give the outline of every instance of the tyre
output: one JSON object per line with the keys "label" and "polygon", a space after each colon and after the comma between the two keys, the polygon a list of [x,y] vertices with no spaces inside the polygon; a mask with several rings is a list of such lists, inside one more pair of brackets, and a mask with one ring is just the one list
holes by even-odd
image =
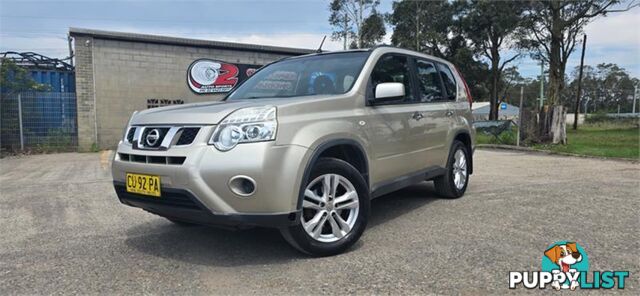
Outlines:
{"label": "tyre", "polygon": [[448,198],[458,198],[464,195],[465,192],[468,185],[469,177],[470,154],[466,146],[461,141],[454,141],[450,151],[447,163],[446,173],[442,176],[435,178],[434,181],[435,188],[439,195]]}
{"label": "tyre", "polygon": [[348,163],[339,159],[329,158],[320,158],[312,169],[308,179],[302,181],[302,211],[297,225],[281,229],[280,230],[285,240],[298,250],[314,256],[326,256],[338,254],[349,248],[360,238],[366,227],[370,211],[369,190],[363,177],[358,170]]}

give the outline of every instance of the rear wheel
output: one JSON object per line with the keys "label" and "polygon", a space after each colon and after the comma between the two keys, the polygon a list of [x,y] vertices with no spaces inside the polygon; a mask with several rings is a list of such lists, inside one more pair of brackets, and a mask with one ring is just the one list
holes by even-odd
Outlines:
{"label": "rear wheel", "polygon": [[345,161],[332,158],[321,158],[313,169],[308,180],[303,182],[302,211],[299,224],[280,230],[284,237],[292,246],[305,253],[317,256],[325,256],[337,254],[342,252],[354,244],[365,230],[367,224],[369,212],[369,196],[365,181],[359,171]]}
{"label": "rear wheel", "polygon": [[454,141],[448,158],[446,174],[435,179],[434,180],[434,184],[437,192],[440,195],[447,198],[458,198],[464,195],[468,184],[470,159],[469,158],[470,154],[466,146],[461,141]]}

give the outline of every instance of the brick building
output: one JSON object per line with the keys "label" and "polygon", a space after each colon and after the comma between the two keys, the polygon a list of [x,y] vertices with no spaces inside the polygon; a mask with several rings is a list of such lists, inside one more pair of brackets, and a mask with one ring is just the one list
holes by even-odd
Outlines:
{"label": "brick building", "polygon": [[[114,148],[120,139],[128,119],[134,110],[140,110],[170,104],[220,100],[231,85],[222,85],[222,88],[209,88],[195,89],[189,74],[193,66],[201,68],[220,62],[242,72],[237,76],[239,82],[260,66],[285,57],[310,53],[314,50],[234,43],[115,32],[70,28],[70,35],[73,39],[75,58],[78,133],[78,151],[87,151],[93,148],[104,149]],[[196,64],[202,59],[206,59],[201,67]],[[219,77],[217,71],[214,77]]]}

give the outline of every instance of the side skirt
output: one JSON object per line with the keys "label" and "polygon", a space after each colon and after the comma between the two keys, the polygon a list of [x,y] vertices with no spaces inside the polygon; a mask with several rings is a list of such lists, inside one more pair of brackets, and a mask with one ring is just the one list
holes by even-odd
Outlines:
{"label": "side skirt", "polygon": [[375,185],[372,189],[371,194],[372,199],[401,189],[411,185],[419,183],[423,181],[432,179],[439,176],[446,174],[446,169],[438,166],[434,166],[406,175],[402,176],[392,180],[384,181],[380,183]]}

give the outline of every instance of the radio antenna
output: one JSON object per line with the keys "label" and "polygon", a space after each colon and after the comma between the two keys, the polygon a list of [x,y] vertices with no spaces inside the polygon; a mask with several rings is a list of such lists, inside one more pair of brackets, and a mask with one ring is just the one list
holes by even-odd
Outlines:
{"label": "radio antenna", "polygon": [[322,47],[326,38],[326,36],[325,34],[321,42],[319,47],[316,52],[318,53],[322,53]]}

